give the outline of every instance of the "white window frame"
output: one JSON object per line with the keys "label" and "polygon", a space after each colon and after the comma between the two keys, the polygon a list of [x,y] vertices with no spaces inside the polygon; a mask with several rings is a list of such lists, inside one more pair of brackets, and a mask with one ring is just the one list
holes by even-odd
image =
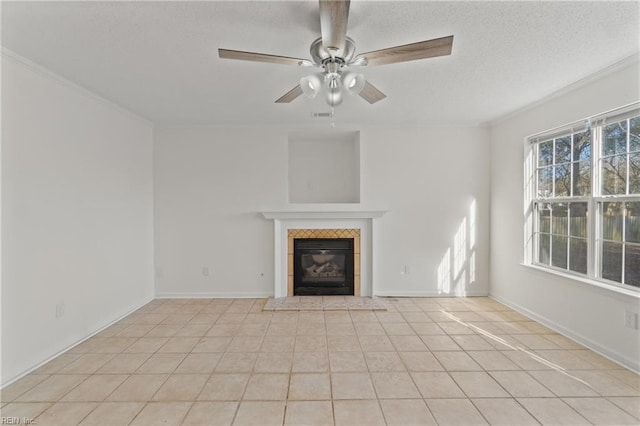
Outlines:
{"label": "white window frame", "polygon": [[[607,124],[640,115],[640,101],[591,117],[526,137],[524,144],[524,175],[524,234],[525,248],[523,265],[532,267],[569,278],[640,298],[640,287],[609,280],[601,277],[601,251],[602,236],[600,208],[603,202],[622,202],[627,201],[640,202],[640,195],[602,195],[600,177],[602,128]],[[586,130],[591,128],[591,193],[587,196],[539,197],[537,193],[538,177],[537,179],[538,143]],[[587,274],[570,271],[570,249],[567,253],[567,269],[552,266],[552,257],[548,265],[537,262],[537,256],[539,255],[536,205],[543,202],[558,203],[556,202],[570,203],[587,202]],[[553,238],[552,222],[550,224],[549,236]],[[552,177],[552,189],[555,185],[555,170]],[[567,246],[570,242],[570,235],[567,235]],[[572,171],[571,175],[572,183],[574,177]],[[627,165],[627,182],[629,174]],[[624,258],[622,266],[624,272]]]}

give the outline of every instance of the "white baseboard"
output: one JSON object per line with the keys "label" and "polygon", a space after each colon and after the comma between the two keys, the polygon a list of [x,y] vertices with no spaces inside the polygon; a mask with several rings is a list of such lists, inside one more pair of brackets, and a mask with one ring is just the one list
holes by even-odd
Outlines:
{"label": "white baseboard", "polygon": [[640,374],[640,361],[638,360],[629,358],[623,354],[617,352],[605,347],[582,335],[564,327],[561,325],[547,318],[537,314],[523,307],[518,304],[490,293],[489,297],[536,321],[566,337],[567,337],[603,356],[620,365],[635,372]]}
{"label": "white baseboard", "polygon": [[40,362],[27,370],[14,376],[1,385],[0,390],[25,376],[35,370],[76,346],[80,344],[104,330],[147,304],[153,300],[153,297],[149,297],[142,301],[132,304],[116,313],[112,318],[113,318],[97,328],[84,337],[78,340]]}
{"label": "white baseboard", "polygon": [[200,292],[196,293],[166,292],[158,292],[155,297],[159,299],[173,298],[180,299],[219,298],[264,298],[273,297],[273,293],[263,292]]}
{"label": "white baseboard", "polygon": [[415,298],[424,297],[435,298],[458,297],[485,297],[489,295],[486,293],[481,293],[471,292],[448,294],[443,293],[439,293],[436,291],[375,291],[373,296],[380,297],[417,297]]}

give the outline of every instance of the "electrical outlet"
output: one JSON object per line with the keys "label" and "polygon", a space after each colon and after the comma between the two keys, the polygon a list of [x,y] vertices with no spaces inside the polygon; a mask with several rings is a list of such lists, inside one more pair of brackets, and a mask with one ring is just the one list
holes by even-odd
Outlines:
{"label": "electrical outlet", "polygon": [[627,327],[633,329],[638,329],[638,313],[633,312],[628,310],[625,310],[625,314],[624,323],[625,327]]}
{"label": "electrical outlet", "polygon": [[56,318],[60,318],[64,316],[64,303],[63,301],[56,304]]}
{"label": "electrical outlet", "polygon": [[206,277],[210,276],[210,268],[207,266],[203,266],[202,269],[202,275]]}

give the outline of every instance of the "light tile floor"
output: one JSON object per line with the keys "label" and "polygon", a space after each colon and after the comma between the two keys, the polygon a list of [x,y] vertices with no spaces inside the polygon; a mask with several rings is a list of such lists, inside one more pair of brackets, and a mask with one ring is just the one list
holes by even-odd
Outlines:
{"label": "light tile floor", "polygon": [[291,297],[269,298],[263,307],[263,311],[293,311],[302,310],[306,311],[325,310],[377,310],[386,311],[386,305],[384,301],[377,298],[350,296],[295,296]]}
{"label": "light tile floor", "polygon": [[32,420],[39,425],[148,425],[171,424],[198,425],[249,425],[316,424],[320,425],[537,424],[593,424],[616,425],[640,423],[640,376],[488,298],[377,299],[387,310],[262,311],[267,299],[156,300],[2,390],[2,419]]}

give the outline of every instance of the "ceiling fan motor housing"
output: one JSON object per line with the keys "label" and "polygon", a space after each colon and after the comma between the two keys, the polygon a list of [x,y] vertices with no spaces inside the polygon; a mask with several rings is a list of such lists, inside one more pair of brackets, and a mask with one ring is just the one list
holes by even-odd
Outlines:
{"label": "ceiling fan motor housing", "polygon": [[340,59],[343,63],[348,64],[353,58],[355,54],[356,48],[354,41],[350,37],[345,37],[345,46],[343,50],[338,50],[333,55],[322,45],[322,38],[318,38],[311,44],[310,51],[311,57],[316,65],[321,66],[326,60],[330,60],[331,58]]}

